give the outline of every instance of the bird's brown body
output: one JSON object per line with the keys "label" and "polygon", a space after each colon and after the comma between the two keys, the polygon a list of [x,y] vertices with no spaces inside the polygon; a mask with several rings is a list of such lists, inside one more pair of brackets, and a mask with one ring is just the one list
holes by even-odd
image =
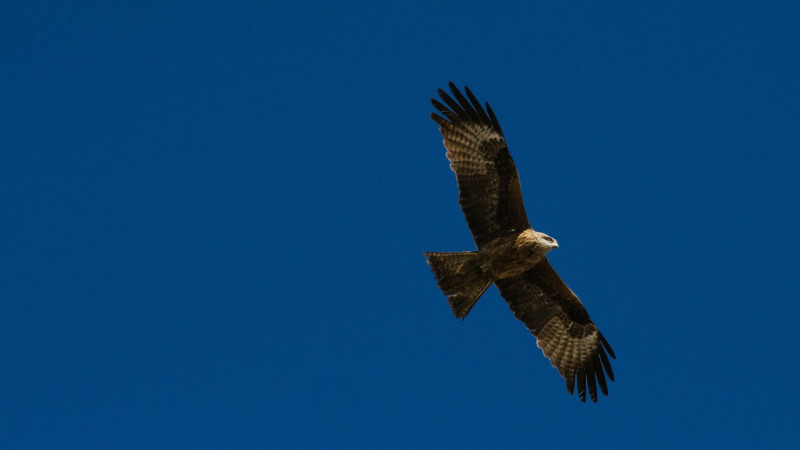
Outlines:
{"label": "bird's brown body", "polygon": [[489,274],[493,280],[505,279],[517,276],[531,269],[542,261],[550,250],[557,247],[555,240],[544,234],[535,231],[530,228],[516,235],[502,236],[491,241],[479,248],[478,253],[482,260],[482,265]]}

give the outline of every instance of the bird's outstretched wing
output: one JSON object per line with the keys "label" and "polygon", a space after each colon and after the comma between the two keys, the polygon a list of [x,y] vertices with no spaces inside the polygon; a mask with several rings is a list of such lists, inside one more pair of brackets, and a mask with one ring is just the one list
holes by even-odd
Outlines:
{"label": "bird's outstretched wing", "polygon": [[488,103],[485,110],[469,89],[465,87],[466,98],[451,81],[449,86],[455,99],[439,88],[438,93],[445,105],[433,98],[431,102],[441,115],[431,112],[431,117],[439,124],[451,169],[455,172],[460,192],[459,202],[478,248],[499,236],[521,231],[530,227],[523,204],[518,174],[498,122]]}
{"label": "bird's outstretched wing", "polygon": [[537,339],[537,344],[552,364],[566,380],[567,389],[572,395],[577,380],[578,392],[581,400],[585,402],[587,385],[591,399],[597,402],[597,387],[608,396],[606,376],[613,381],[614,377],[608,356],[615,358],[613,350],[592,321],[578,298],[561,279],[546,259],[518,277],[496,280],[495,283],[517,318],[522,321]]}

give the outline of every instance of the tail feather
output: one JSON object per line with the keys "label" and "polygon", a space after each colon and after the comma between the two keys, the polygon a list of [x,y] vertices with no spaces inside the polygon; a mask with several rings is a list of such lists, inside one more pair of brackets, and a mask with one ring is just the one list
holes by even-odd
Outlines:
{"label": "tail feather", "polygon": [[488,274],[483,271],[480,259],[477,252],[465,252],[451,253],[429,252],[424,254],[434,273],[438,286],[447,297],[454,314],[458,318],[464,319],[475,304],[493,281]]}

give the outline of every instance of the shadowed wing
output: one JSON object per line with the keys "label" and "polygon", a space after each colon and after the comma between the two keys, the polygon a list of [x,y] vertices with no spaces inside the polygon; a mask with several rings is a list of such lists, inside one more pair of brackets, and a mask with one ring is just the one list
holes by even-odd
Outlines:
{"label": "shadowed wing", "polygon": [[545,258],[540,264],[519,276],[495,281],[500,293],[506,300],[517,319],[523,322],[537,339],[537,344],[552,364],[566,380],[567,389],[572,395],[576,380],[580,399],[585,402],[587,385],[591,399],[596,402],[598,385],[604,394],[608,396],[607,383],[604,372],[612,382],[614,377],[608,356],[615,358],[613,350],[592,321],[578,298],[561,279]]}
{"label": "shadowed wing", "polygon": [[431,112],[431,117],[439,124],[451,169],[456,173],[460,193],[459,202],[475,241],[478,247],[498,237],[515,231],[519,232],[530,227],[525,211],[522,199],[518,174],[497,120],[488,103],[485,110],[469,89],[465,87],[466,98],[451,81],[449,86],[455,99],[439,88],[438,93],[445,105],[434,99],[430,100],[441,116]]}

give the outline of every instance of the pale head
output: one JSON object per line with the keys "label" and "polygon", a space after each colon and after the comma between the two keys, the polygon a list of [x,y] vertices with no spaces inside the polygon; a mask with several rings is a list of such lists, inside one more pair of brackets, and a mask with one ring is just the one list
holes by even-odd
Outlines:
{"label": "pale head", "polygon": [[536,231],[532,229],[527,229],[518,235],[516,242],[518,248],[536,249],[536,253],[546,254],[555,248],[558,248],[558,244],[556,240],[544,233]]}

